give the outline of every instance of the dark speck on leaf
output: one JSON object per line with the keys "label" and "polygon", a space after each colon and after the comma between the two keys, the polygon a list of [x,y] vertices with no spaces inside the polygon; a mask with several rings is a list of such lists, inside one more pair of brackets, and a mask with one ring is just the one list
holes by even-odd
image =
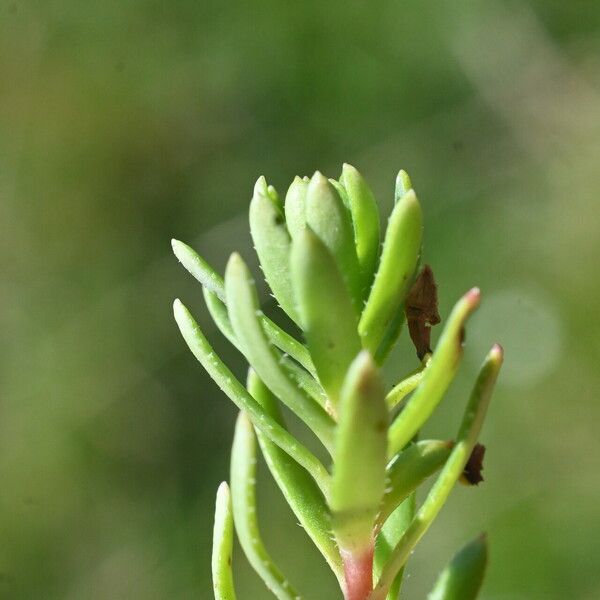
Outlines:
{"label": "dark speck on leaf", "polygon": [[419,359],[423,359],[426,354],[431,352],[430,343],[430,328],[440,322],[438,307],[437,285],[432,271],[429,265],[426,265],[416,279],[407,297],[405,310],[410,336],[416,349]]}
{"label": "dark speck on leaf", "polygon": [[284,219],[282,215],[278,214],[276,214],[274,218],[274,223],[277,225],[281,225],[284,223]]}
{"label": "dark speck on leaf", "polygon": [[387,430],[387,425],[385,421],[380,421],[376,423],[376,427],[375,427],[377,432],[383,432]]}

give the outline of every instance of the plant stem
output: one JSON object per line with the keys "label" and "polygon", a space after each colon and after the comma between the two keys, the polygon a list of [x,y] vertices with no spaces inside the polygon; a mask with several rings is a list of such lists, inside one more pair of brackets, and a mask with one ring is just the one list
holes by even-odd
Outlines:
{"label": "plant stem", "polygon": [[367,550],[358,555],[343,550],[341,551],[344,567],[344,571],[346,584],[345,595],[345,600],[366,600],[371,592],[373,587],[373,569],[374,541]]}

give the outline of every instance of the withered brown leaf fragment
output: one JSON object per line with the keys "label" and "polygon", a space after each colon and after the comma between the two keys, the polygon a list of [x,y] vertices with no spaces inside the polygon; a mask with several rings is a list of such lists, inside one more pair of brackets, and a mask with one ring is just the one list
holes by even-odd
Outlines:
{"label": "withered brown leaf fragment", "polygon": [[473,449],[473,450],[466,465],[460,480],[464,485],[477,485],[484,480],[482,475],[483,465],[483,461],[486,449],[484,445],[477,443]]}
{"label": "withered brown leaf fragment", "polygon": [[412,286],[406,300],[405,311],[410,335],[420,360],[431,351],[430,342],[430,327],[439,323],[437,287],[432,270],[429,265],[425,265]]}

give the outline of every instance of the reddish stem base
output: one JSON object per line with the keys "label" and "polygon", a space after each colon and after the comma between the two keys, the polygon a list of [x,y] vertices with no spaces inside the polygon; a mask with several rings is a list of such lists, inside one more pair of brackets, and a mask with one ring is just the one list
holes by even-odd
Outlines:
{"label": "reddish stem base", "polygon": [[366,600],[373,588],[373,561],[374,547],[372,546],[358,555],[353,554],[342,550],[342,555],[346,585],[345,594],[345,600]]}

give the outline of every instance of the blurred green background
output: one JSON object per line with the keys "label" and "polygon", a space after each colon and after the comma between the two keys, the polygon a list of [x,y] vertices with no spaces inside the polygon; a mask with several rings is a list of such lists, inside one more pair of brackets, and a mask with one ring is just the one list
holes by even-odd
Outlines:
{"label": "blurred green background", "polygon": [[[204,0],[0,1],[0,597],[14,599],[211,599],[209,562],[214,492],[227,474],[234,410],[187,351],[172,320],[171,301],[177,295],[193,309],[218,349],[241,378],[245,365],[209,325],[199,288],[171,256],[170,237],[187,240],[221,270],[232,249],[252,256],[245,215],[254,181],[261,173],[283,193],[295,174],[310,174],[316,169],[337,177],[343,160],[356,165],[373,184],[384,218],[391,208],[394,176],[400,167],[409,171],[424,207],[426,222],[425,258],[437,273],[443,317],[461,293],[476,283],[483,289],[483,305],[468,329],[466,356],[459,378],[426,433],[446,437],[454,431],[477,365],[493,341],[504,343],[507,360],[483,435],[488,450],[482,487],[457,489],[408,566],[407,598],[424,598],[442,565],[462,543],[483,529],[489,532],[492,551],[483,600],[599,599],[600,502],[599,435],[600,331],[598,262],[600,166],[600,4],[581,0],[438,2],[375,0],[371,2],[215,2]],[[335,583],[262,470],[259,500],[264,536],[281,565],[309,600],[338,598]],[[242,600],[269,598],[237,550],[234,571]],[[390,381],[417,364],[405,338],[390,362]],[[265,311],[275,312],[265,293]]]}

